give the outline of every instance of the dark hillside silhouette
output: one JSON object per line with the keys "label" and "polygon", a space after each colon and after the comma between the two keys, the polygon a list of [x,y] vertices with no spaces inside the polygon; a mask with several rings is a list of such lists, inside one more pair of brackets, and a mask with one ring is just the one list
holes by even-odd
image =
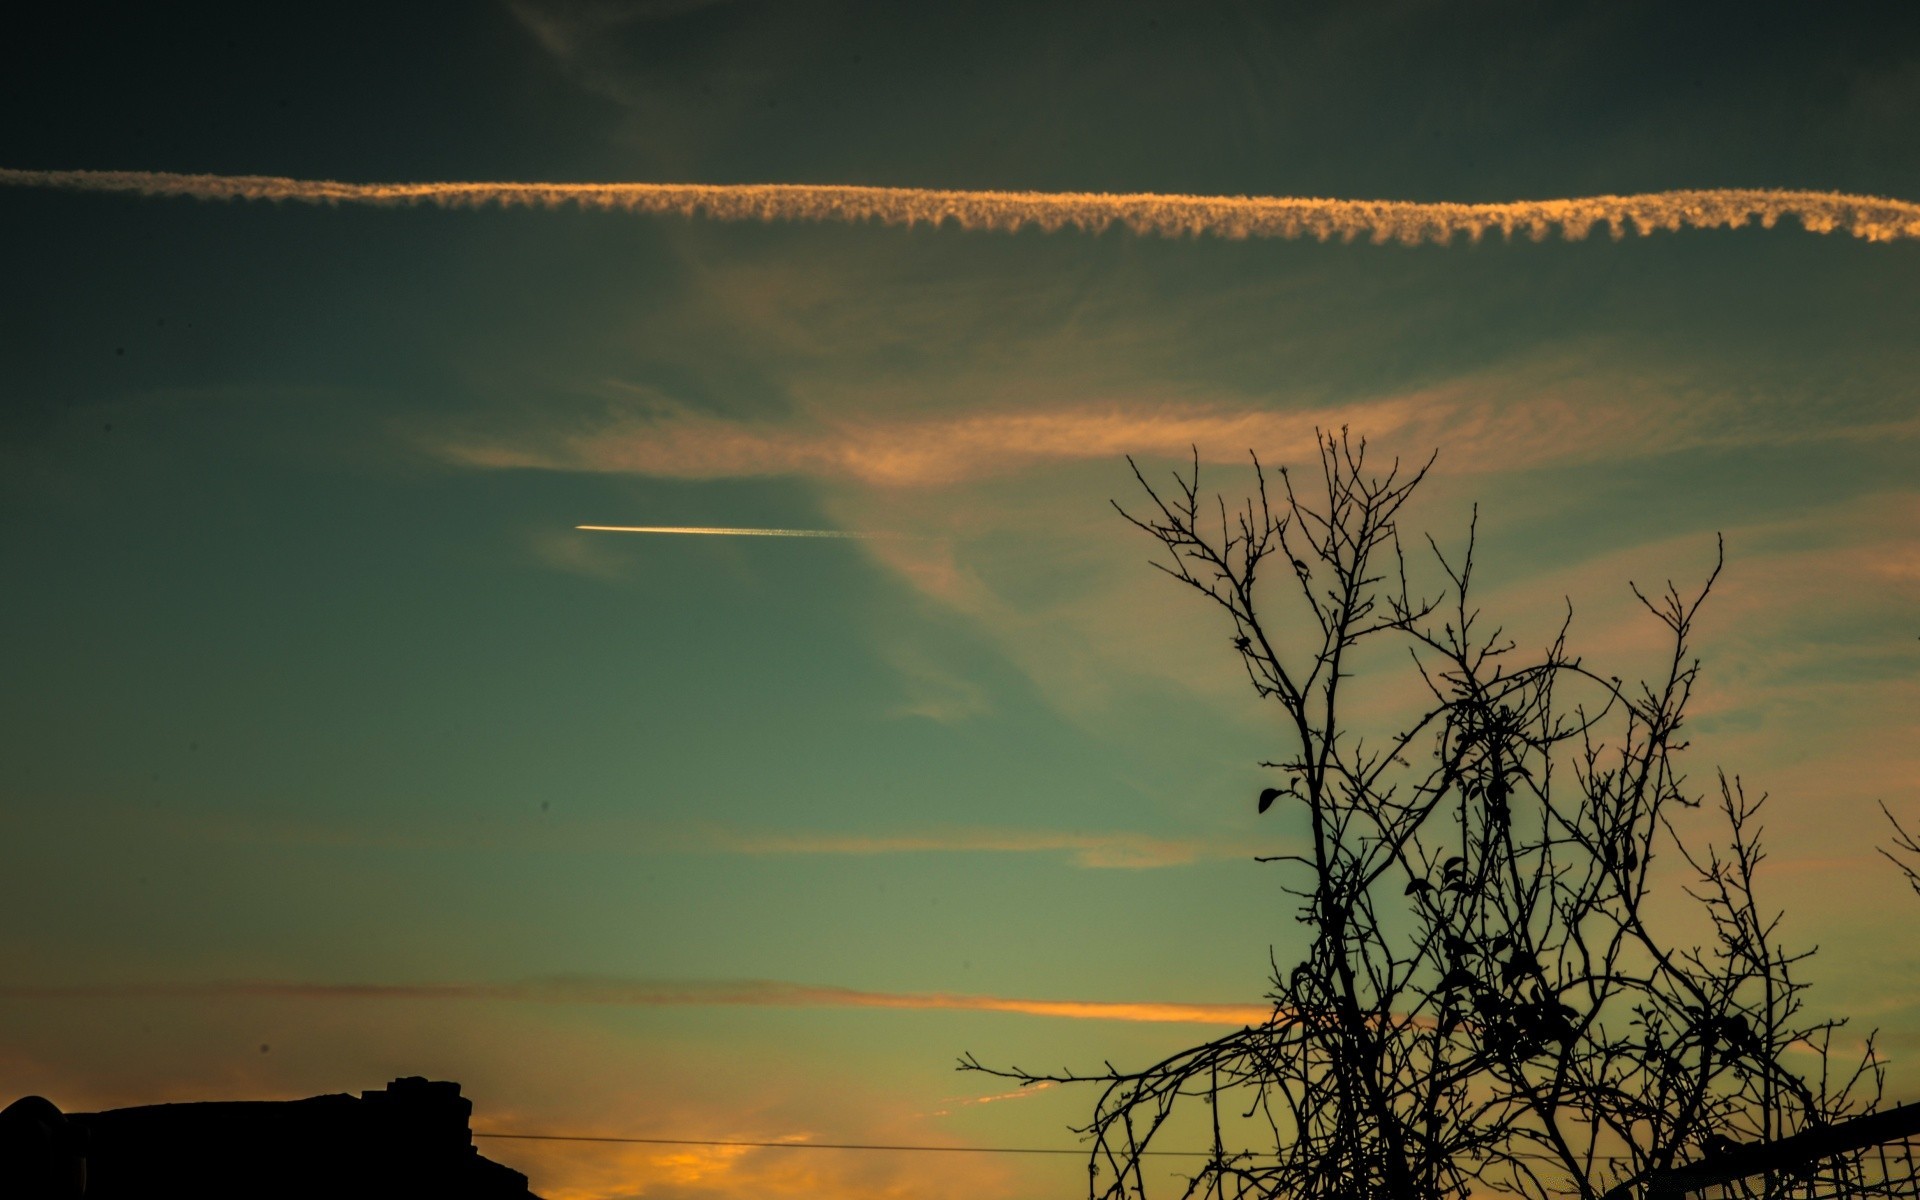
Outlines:
{"label": "dark hillside silhouette", "polygon": [[432,1197],[454,1200],[535,1200],[523,1174],[478,1155],[469,1127],[472,1105],[456,1083],[409,1076],[359,1096],[332,1094],[291,1101],[174,1103],[66,1115],[41,1097],[26,1097],[0,1113],[0,1195],[28,1200],[83,1197],[89,1200],[125,1200],[167,1195],[223,1200],[269,1196],[294,1200],[375,1200]]}

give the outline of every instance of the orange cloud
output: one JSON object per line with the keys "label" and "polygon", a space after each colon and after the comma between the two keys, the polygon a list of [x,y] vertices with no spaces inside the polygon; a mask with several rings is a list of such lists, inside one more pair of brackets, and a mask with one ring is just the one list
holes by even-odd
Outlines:
{"label": "orange cloud", "polygon": [[976,1106],[1029,1098],[1041,1092],[1059,1086],[1058,1081],[1042,1080],[1035,1083],[1011,1090],[979,1096],[953,1098],[950,1102],[958,1106]]}
{"label": "orange cloud", "polygon": [[0,170],[0,184],[216,200],[279,200],[332,205],[578,208],[655,215],[701,216],[717,220],[872,222],[906,226],[951,223],[963,229],[1008,232],[1029,228],[1099,232],[1118,226],[1140,235],[1334,239],[1406,244],[1445,243],[1463,235],[1476,241],[1490,231],[1542,240],[1554,232],[1576,241],[1603,224],[1614,237],[1688,228],[1772,227],[1785,217],[1814,232],[1844,232],[1873,242],[1920,237],[1920,205],[1898,200],[1839,193],[1754,189],[1708,189],[1480,204],[1272,197],[974,191],[792,184],[716,185],[629,183],[597,184],[466,182],[360,184],[266,176],[228,176],[130,171]]}
{"label": "orange cloud", "polygon": [[1920,430],[1917,419],[1849,426],[1775,427],[1743,423],[1731,402],[1678,401],[1662,386],[1546,377],[1536,381],[1479,375],[1385,398],[1308,408],[1273,408],[1233,402],[1087,402],[923,415],[817,411],[781,421],[746,421],[702,413],[654,395],[611,406],[606,416],[587,426],[529,428],[439,442],[438,454],[479,468],[566,470],[699,480],[794,475],[887,488],[943,487],[1064,462],[1116,462],[1123,456],[1186,459],[1197,445],[1204,461],[1244,464],[1248,446],[1273,463],[1313,460],[1316,429],[1352,427],[1380,447],[1446,448],[1438,464],[1444,472],[1506,471],[1631,454],[1667,453],[1700,446],[1787,445],[1819,440],[1912,437]]}
{"label": "orange cloud", "polygon": [[1277,458],[1297,458],[1312,454],[1315,425],[1334,427],[1351,421],[1377,439],[1419,421],[1431,424],[1453,408],[1426,396],[1316,412],[1284,412],[1228,407],[1083,405],[1036,411],[995,411],[922,418],[821,418],[809,424],[768,424],[733,421],[663,404],[642,415],[621,415],[589,431],[449,445],[442,451],[450,458],[478,467],[577,470],[685,478],[729,478],[789,474],[848,479],[878,486],[938,486],[1060,460],[1116,460],[1125,455],[1186,457],[1192,446],[1231,447],[1237,461],[1249,445]]}
{"label": "orange cloud", "polygon": [[[489,1099],[476,1113],[483,1152],[528,1173],[535,1191],[551,1200],[613,1200],[643,1196],[693,1200],[728,1200],[733,1197],[842,1197],[846,1200],[959,1200],[975,1196],[1034,1197],[1054,1195],[1085,1168],[1077,1155],[1011,1156],[978,1153],[848,1152],[826,1147],[845,1144],[937,1146],[963,1152],[999,1140],[1072,1147],[1051,1122],[1044,1133],[988,1134],[974,1120],[971,1134],[917,1108],[914,1097],[872,1086],[872,1081],[835,1070],[798,1076],[765,1069],[739,1071],[650,1053],[644,1074],[618,1069],[597,1089],[595,1065],[580,1063],[585,1079],[556,1080],[552,1097],[525,1096],[515,1105]],[[617,1139],[645,1136],[758,1145],[662,1144],[488,1137],[495,1132]]]}
{"label": "orange cloud", "polygon": [[1465,458],[1565,457],[1573,452],[1558,437],[1568,424],[1589,422],[1591,415],[1543,402],[1521,428],[1482,428],[1496,423],[1487,406],[1448,389],[1351,405],[1293,411],[1185,403],[1087,403],[1030,411],[1011,409],[929,417],[881,415],[823,415],[786,422],[749,422],[705,415],[665,401],[648,402],[643,411],[620,411],[584,430],[540,430],[439,445],[443,456],[471,467],[581,470],[672,478],[741,478],[797,473],[888,488],[936,488],[1063,461],[1117,461],[1121,456],[1185,458],[1195,445],[1243,464],[1249,444],[1277,462],[1311,458],[1316,429],[1352,425],[1374,440],[1432,445],[1444,427],[1462,431],[1469,445]]}
{"label": "orange cloud", "polygon": [[12,985],[0,987],[0,999],[31,1000],[218,999],[496,1001],[648,1007],[699,1006],[829,1007],[1003,1012],[1062,1018],[1225,1025],[1262,1023],[1274,1014],[1267,1005],[1027,999],[944,992],[893,993],[765,980],[698,982],[659,982],[586,979],[553,979],[505,983],[396,984],[261,980],[160,983],[56,985]]}
{"label": "orange cloud", "polygon": [[[631,1200],[645,1196],[670,1196],[678,1200],[725,1200],[742,1195],[807,1198],[831,1196],[855,1200],[904,1200],[908,1197],[953,1200],[984,1195],[1043,1194],[1058,1189],[1031,1190],[1034,1172],[1031,1163],[1009,1164],[981,1154],[940,1154],[938,1169],[929,1169],[925,1153],[804,1153],[772,1146],[655,1146],[600,1142],[486,1141],[487,1156],[508,1161],[529,1175],[541,1195],[551,1200]],[[1062,1177],[1076,1172],[1084,1179],[1084,1165],[1074,1157],[1062,1156]],[[787,1143],[802,1151],[817,1144],[790,1138]]]}

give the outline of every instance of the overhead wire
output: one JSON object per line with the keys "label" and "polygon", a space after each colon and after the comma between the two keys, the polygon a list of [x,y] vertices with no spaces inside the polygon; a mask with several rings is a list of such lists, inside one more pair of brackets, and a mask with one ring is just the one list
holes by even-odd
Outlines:
{"label": "overhead wire", "polygon": [[[510,1140],[686,1146],[871,1151],[1053,1155],[1087,1156],[1091,1150],[1033,1147],[956,1146],[880,1143],[856,1143],[666,1138],[628,1136],[474,1131],[472,1137]],[[1213,1151],[1139,1150],[1137,1156],[1213,1158]],[[1226,1158],[1271,1158],[1277,1156],[1271,1152],[1229,1153]],[[1627,1161],[1623,1156],[1601,1155],[1599,1159],[1611,1162]]]}
{"label": "overhead wire", "polygon": [[[1018,1147],[946,1146],[926,1145],[696,1139],[475,1131],[472,1137],[516,1140],[692,1146],[879,1151],[1061,1155],[1085,1156],[1089,1151],[1081,1149]],[[1211,1158],[1211,1151],[1189,1151],[1144,1150],[1140,1155]]]}

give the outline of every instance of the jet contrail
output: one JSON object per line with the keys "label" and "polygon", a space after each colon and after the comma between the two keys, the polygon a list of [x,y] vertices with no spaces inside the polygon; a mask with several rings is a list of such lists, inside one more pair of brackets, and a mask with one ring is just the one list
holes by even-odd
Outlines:
{"label": "jet contrail", "polygon": [[714,527],[623,526],[608,525],[575,525],[576,530],[633,533],[808,538],[866,539],[888,535],[864,532],[830,530]]}
{"label": "jet contrail", "polygon": [[1754,223],[1769,229],[1787,217],[1813,233],[1843,232],[1875,243],[1920,237],[1920,203],[1868,196],[1803,190],[1703,189],[1482,204],[1282,197],[980,191],[800,184],[744,184],[450,182],[361,184],[267,176],[231,176],[132,171],[0,169],[0,185],[218,200],[280,200],[333,205],[564,208],[705,217],[717,220],[872,222],[906,226],[951,223],[962,229],[1011,232],[1026,228],[1099,232],[1118,225],[1139,235],[1292,238],[1410,244],[1446,243],[1461,235],[1476,241],[1490,231],[1542,240],[1555,232],[1576,241],[1603,225],[1613,237],[1687,228],[1735,228]]}

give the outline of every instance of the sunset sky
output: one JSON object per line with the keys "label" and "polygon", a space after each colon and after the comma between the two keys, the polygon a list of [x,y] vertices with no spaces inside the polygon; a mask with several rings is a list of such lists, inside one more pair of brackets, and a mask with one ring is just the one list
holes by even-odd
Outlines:
{"label": "sunset sky", "polygon": [[[1270,855],[1298,844],[1291,816],[1253,810],[1282,742],[1212,612],[1147,566],[1151,545],[1108,505],[1136,496],[1124,455],[1162,473],[1197,448],[1212,483],[1238,494],[1249,448],[1270,463],[1310,463],[1316,427],[1349,426],[1387,456],[1440,454],[1410,523],[1456,545],[1477,501],[1486,610],[1538,645],[1572,601],[1574,649],[1626,676],[1658,666],[1627,584],[1699,583],[1724,533],[1727,567],[1698,631],[1706,671],[1686,760],[1702,787],[1720,766],[1770,794],[1768,886],[1794,944],[1818,945],[1816,1006],[1884,1031],[1895,1099],[1920,1099],[1920,903],[1885,860],[1879,803],[1920,822],[1920,240],[1761,227],[1451,239],[1447,244],[760,220],[538,207],[390,207],[110,194],[0,180],[0,656],[0,1103],[37,1091],[70,1111],[175,1099],[272,1098],[371,1088],[404,1073],[460,1080],[482,1129],[682,1138],[1071,1148],[1094,1097],[1060,1088],[1022,1095],[952,1067],[959,1054],[1033,1067],[1140,1065],[1256,1016],[1269,970],[1304,944]],[[284,177],[310,181],[749,184],[1498,203],[1698,189],[1788,189],[1920,201],[1920,7],[1477,3],[892,4],[822,0],[423,0],[397,5],[50,5],[0,38],[0,169]],[[552,1200],[1062,1196],[1085,1187],[1078,1158],[483,1142]],[[580,525],[837,531],[834,538],[584,532]]]}

